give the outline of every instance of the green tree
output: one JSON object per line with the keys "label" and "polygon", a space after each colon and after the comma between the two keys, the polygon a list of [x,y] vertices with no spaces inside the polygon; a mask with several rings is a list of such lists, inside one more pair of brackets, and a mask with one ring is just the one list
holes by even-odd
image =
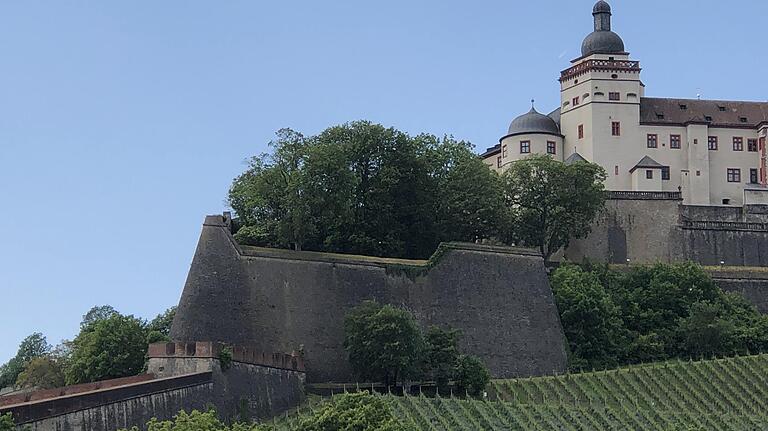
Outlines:
{"label": "green tree", "polygon": [[30,361],[19,375],[16,381],[16,387],[21,388],[26,388],[49,389],[65,386],[65,379],[63,367],[56,359],[50,356],[42,356],[34,358]]}
{"label": "green tree", "polygon": [[100,306],[95,306],[90,309],[83,317],[80,325],[81,331],[87,328],[93,324],[98,321],[103,320],[118,314],[118,313],[112,306],[106,305]]}
{"label": "green tree", "polygon": [[46,339],[41,333],[33,333],[22,341],[15,356],[5,364],[0,367],[0,388],[14,385],[19,375],[31,360],[46,355],[50,352],[51,348]]}
{"label": "green tree", "polygon": [[147,335],[144,322],[132,316],[124,316],[118,313],[92,323],[86,326],[72,342],[72,353],[69,365],[65,372],[67,384],[74,384],[135,375],[142,371],[145,361]]}
{"label": "green tree", "polygon": [[468,395],[477,396],[481,394],[487,386],[490,381],[490,373],[485,365],[477,357],[463,355],[458,358],[455,375],[456,384],[459,391],[465,391]]}
{"label": "green tree", "polygon": [[414,319],[408,312],[389,305],[381,305],[371,301],[367,301],[349,312],[345,317],[345,336],[344,345],[349,355],[349,360],[356,375],[361,379],[381,379],[388,385],[397,383],[399,377],[404,377],[413,374],[422,354],[423,343],[420,331]]}
{"label": "green tree", "polygon": [[623,359],[622,347],[626,345],[623,324],[618,309],[605,289],[596,274],[584,271],[579,267],[574,265],[566,265],[558,268],[551,276],[551,283],[560,315],[561,321],[570,350],[569,360],[571,369],[607,368],[615,365]]}
{"label": "green tree", "polygon": [[176,313],[176,306],[174,306],[169,308],[164,312],[157,315],[154,319],[150,321],[146,328],[147,332],[147,343],[150,344],[156,342],[170,341],[170,331],[172,323]]}
{"label": "green tree", "polygon": [[435,326],[431,326],[425,335],[425,360],[428,373],[431,378],[434,379],[439,390],[443,390],[448,387],[449,382],[454,375],[459,357],[458,342],[461,334],[460,331],[452,329],[445,330]]}
{"label": "green tree", "polygon": [[432,254],[440,241],[473,241],[490,237],[496,232],[502,209],[501,189],[498,176],[492,172],[473,154],[469,143],[457,141],[450,137],[439,138],[426,134],[411,136],[395,129],[364,121],[358,121],[328,128],[316,136],[306,137],[286,129],[278,132],[278,138],[271,143],[272,152],[253,158],[247,171],[235,179],[229,193],[229,203],[236,213],[238,229],[234,236],[241,244],[412,258],[426,258]]}
{"label": "green tree", "polygon": [[509,213],[504,230],[506,239],[529,246],[538,247],[546,262],[556,252],[563,247],[567,247],[571,239],[585,237],[590,231],[592,222],[604,206],[604,188],[605,172],[599,165],[586,162],[578,162],[571,164],[565,164],[543,155],[532,155],[511,165],[501,177],[502,188]]}
{"label": "green tree", "polygon": [[447,137],[433,145],[430,157],[433,161],[433,176],[436,180],[435,190],[436,196],[436,224],[439,241],[473,241],[492,237],[498,234],[498,229],[503,217],[503,199],[500,178],[496,172],[488,168],[482,160],[475,155],[469,143],[456,141]]}
{"label": "green tree", "polygon": [[15,431],[16,429],[12,415],[9,413],[0,415],[0,431]]}
{"label": "green tree", "polygon": [[304,184],[301,170],[305,162],[308,143],[304,136],[290,129],[282,129],[277,132],[277,139],[268,144],[273,150],[271,154],[265,154],[252,158],[246,171],[235,179],[230,189],[228,203],[235,211],[243,225],[248,227],[244,232],[237,235],[238,239],[247,244],[285,247],[290,246],[300,250],[313,229],[312,220],[309,216],[309,208],[304,198]]}

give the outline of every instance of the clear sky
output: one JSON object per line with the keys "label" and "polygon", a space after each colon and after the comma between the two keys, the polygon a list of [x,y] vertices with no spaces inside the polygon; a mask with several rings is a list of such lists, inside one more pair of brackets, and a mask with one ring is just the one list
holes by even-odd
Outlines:
{"label": "clear sky", "polygon": [[[122,312],[150,318],[178,301],[204,216],[224,211],[227,188],[247,157],[262,152],[277,129],[287,126],[312,135],[328,126],[363,118],[414,133],[450,134],[475,143],[479,150],[495,144],[515,116],[528,110],[531,97],[542,112],[555,109],[559,102],[557,76],[578,55],[582,38],[592,30],[591,0],[485,1],[193,1],[66,1],[6,0],[0,6],[0,363],[11,357],[22,337],[39,330],[53,343],[75,336],[81,316],[93,305],[110,304]],[[730,2],[717,0],[613,0],[613,23],[634,58],[641,61],[647,96],[761,100],[768,98],[765,18],[768,14],[768,2],[761,0]]]}

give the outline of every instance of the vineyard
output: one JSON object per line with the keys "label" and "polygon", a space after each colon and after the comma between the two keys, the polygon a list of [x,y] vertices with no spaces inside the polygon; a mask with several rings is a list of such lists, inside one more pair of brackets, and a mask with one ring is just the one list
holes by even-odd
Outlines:
{"label": "vineyard", "polygon": [[[486,400],[469,400],[448,396],[431,397],[382,395],[400,420],[420,430],[671,430],[768,430],[768,355],[753,356],[692,362],[675,361],[606,371],[537,378],[492,381]],[[292,418],[286,417],[279,423],[288,430]]]}

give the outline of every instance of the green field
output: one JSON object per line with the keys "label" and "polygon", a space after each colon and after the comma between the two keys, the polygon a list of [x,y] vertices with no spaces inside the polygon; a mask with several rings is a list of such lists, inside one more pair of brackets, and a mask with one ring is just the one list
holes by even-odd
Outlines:
{"label": "green field", "polygon": [[768,430],[768,354],[745,357],[692,362],[675,361],[607,371],[538,378],[492,381],[486,400],[465,400],[448,396],[440,397],[379,395],[385,398],[399,418],[421,430],[697,430]]}

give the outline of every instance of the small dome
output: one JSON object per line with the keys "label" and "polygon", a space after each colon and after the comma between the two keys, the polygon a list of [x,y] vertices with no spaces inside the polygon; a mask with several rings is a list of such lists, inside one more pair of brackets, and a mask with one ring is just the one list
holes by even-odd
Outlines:
{"label": "small dome", "polygon": [[514,119],[511,123],[508,130],[508,135],[524,134],[529,133],[543,133],[557,135],[561,134],[559,128],[556,122],[551,118],[538,112],[533,107],[529,112]]}
{"label": "small dome", "polygon": [[611,13],[611,8],[609,4],[605,1],[601,0],[594,5],[593,10],[593,14],[602,13]]}
{"label": "small dome", "polygon": [[621,53],[625,52],[625,49],[623,41],[619,35],[611,31],[604,31],[594,31],[585,38],[582,44],[582,56],[586,56],[597,53],[604,54]]}

